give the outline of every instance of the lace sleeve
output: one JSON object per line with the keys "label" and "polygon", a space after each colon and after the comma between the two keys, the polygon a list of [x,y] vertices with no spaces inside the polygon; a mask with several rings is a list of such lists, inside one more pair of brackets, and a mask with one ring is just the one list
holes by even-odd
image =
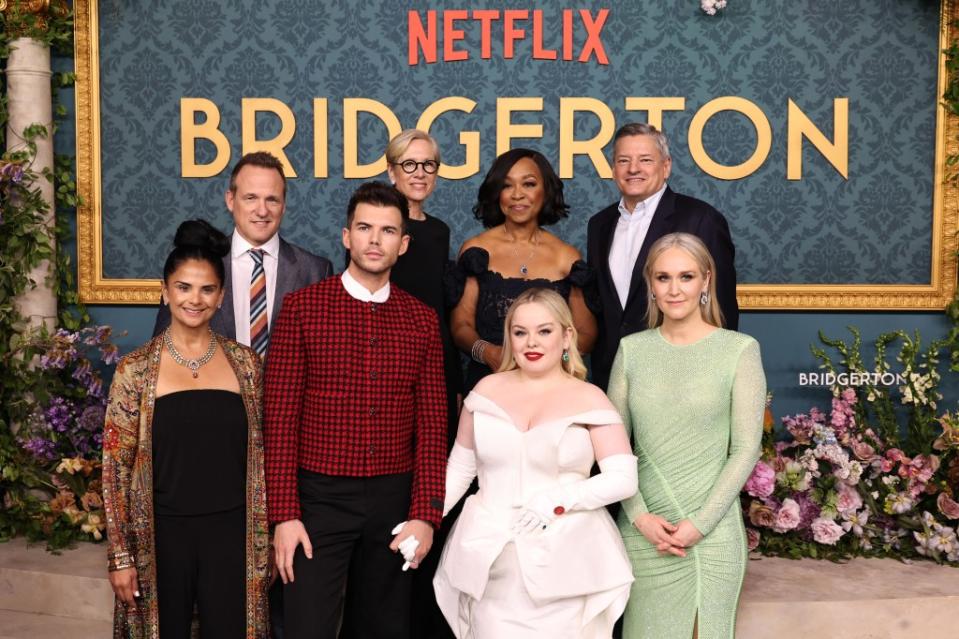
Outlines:
{"label": "lace sleeve", "polygon": [[733,383],[730,422],[730,441],[728,457],[703,506],[688,518],[704,536],[709,534],[737,499],[740,492],[759,458],[766,393],[766,383],[761,361],[759,345],[755,340],[751,340],[740,353]]}

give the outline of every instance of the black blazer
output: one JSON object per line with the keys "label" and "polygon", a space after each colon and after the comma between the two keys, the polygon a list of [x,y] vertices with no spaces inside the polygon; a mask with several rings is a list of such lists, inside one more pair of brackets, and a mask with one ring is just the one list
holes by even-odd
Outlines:
{"label": "black blazer", "polygon": [[610,371],[621,337],[646,329],[647,291],[642,272],[650,248],[657,239],[672,232],[685,232],[693,234],[703,240],[716,263],[717,296],[727,327],[736,331],[739,316],[736,292],[735,252],[727,221],[721,213],[703,201],[676,193],[667,187],[655,212],[633,270],[626,307],[622,306],[610,273],[608,258],[619,214],[617,202],[597,213],[589,220],[587,234],[587,262],[596,272],[601,314],[598,318],[598,339],[591,356],[592,381],[605,390],[608,384]]}
{"label": "black blazer", "polygon": [[[321,280],[333,274],[332,263],[327,259],[313,254],[280,238],[276,289],[273,301],[272,317],[274,321],[278,318],[283,299],[287,294]],[[225,292],[223,305],[212,317],[210,325],[213,331],[232,339],[236,339],[236,334],[232,284],[232,260],[230,253],[223,259],[225,271]],[[157,313],[153,335],[157,335],[168,327],[171,321],[169,307],[161,303]]]}

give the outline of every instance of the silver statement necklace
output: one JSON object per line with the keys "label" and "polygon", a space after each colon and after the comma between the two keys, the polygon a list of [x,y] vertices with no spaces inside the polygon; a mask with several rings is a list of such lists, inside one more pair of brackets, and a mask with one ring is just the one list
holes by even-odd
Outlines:
{"label": "silver statement necklace", "polygon": [[[527,264],[532,258],[534,256],[537,245],[533,240],[535,233],[530,236],[531,249],[525,260],[520,260],[520,266],[519,271],[525,278],[528,274],[528,268]],[[511,237],[504,225],[504,233],[510,238],[514,245],[512,248],[512,252],[515,259],[519,260],[519,252],[517,248],[518,241],[515,237]]]}
{"label": "silver statement necklace", "polygon": [[199,368],[208,363],[214,356],[216,349],[216,339],[214,333],[210,330],[210,342],[209,347],[204,355],[196,359],[189,359],[182,356],[175,347],[168,327],[164,333],[164,342],[171,356],[176,363],[190,369],[192,373],[193,378],[198,378],[198,372]]}

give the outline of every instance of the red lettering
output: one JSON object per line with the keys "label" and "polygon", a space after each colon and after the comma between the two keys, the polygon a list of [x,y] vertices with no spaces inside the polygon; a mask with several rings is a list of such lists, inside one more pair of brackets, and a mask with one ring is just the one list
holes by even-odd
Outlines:
{"label": "red lettering", "polygon": [[422,51],[426,63],[435,63],[437,59],[437,43],[436,14],[435,10],[427,11],[427,26],[425,30],[418,11],[410,10],[408,14],[408,65],[415,66],[419,61],[419,52]]}
{"label": "red lettering", "polygon": [[493,21],[499,20],[500,14],[499,10],[474,10],[472,13],[472,18],[481,22],[481,59],[491,59],[491,25]]}
{"label": "red lettering", "polygon": [[469,54],[468,50],[457,50],[453,47],[455,43],[464,39],[464,30],[455,28],[454,21],[459,20],[464,20],[468,18],[468,12],[465,10],[448,10],[444,12],[444,61],[463,61],[469,59]]}
{"label": "red lettering", "polygon": [[599,11],[595,23],[593,20],[590,11],[583,9],[579,10],[585,28],[587,32],[587,39],[583,46],[578,62],[587,62],[595,50],[597,61],[604,66],[609,64],[602,42],[599,37],[609,13],[609,9],[604,8]]}
{"label": "red lettering", "polygon": [[528,10],[504,10],[504,48],[503,57],[511,60],[514,56],[514,41],[524,39],[526,34],[525,30],[513,28],[515,20],[528,20]]}
{"label": "red lettering", "polygon": [[573,60],[573,12],[569,9],[563,9],[563,60],[569,61]]}
{"label": "red lettering", "polygon": [[554,50],[543,48],[543,14],[542,10],[533,10],[533,59],[557,60],[557,52]]}

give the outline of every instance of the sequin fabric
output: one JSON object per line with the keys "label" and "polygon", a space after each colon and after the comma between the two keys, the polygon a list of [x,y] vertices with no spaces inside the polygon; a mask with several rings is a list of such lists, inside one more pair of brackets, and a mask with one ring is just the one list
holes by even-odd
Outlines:
{"label": "sequin fabric", "polygon": [[[697,342],[686,345],[671,345],[656,328],[623,338],[613,363],[608,395],[623,418],[638,460],[639,492],[624,503],[618,522],[632,564],[635,578],[624,620],[624,639],[690,639],[698,615],[698,639],[734,638],[735,616],[747,559],[745,532],[737,496],[759,457],[766,387],[758,343],[749,336],[719,328]],[[687,517],[705,537],[681,557],[660,554],[631,522],[645,512],[656,513],[674,523]]]}
{"label": "sequin fabric", "polygon": [[[116,599],[114,615],[114,639],[159,639],[158,608],[156,588],[152,455],[152,426],[156,386],[163,341],[161,335],[125,356],[119,363],[111,386],[104,427],[103,489],[107,526],[109,571],[136,567],[141,596],[135,608],[129,608]],[[262,370],[259,357],[250,349],[218,334],[218,343],[226,355],[237,377],[248,420],[246,573],[247,589],[247,639],[260,639],[268,635],[266,589],[268,583],[269,535],[266,514],[262,431]]]}

